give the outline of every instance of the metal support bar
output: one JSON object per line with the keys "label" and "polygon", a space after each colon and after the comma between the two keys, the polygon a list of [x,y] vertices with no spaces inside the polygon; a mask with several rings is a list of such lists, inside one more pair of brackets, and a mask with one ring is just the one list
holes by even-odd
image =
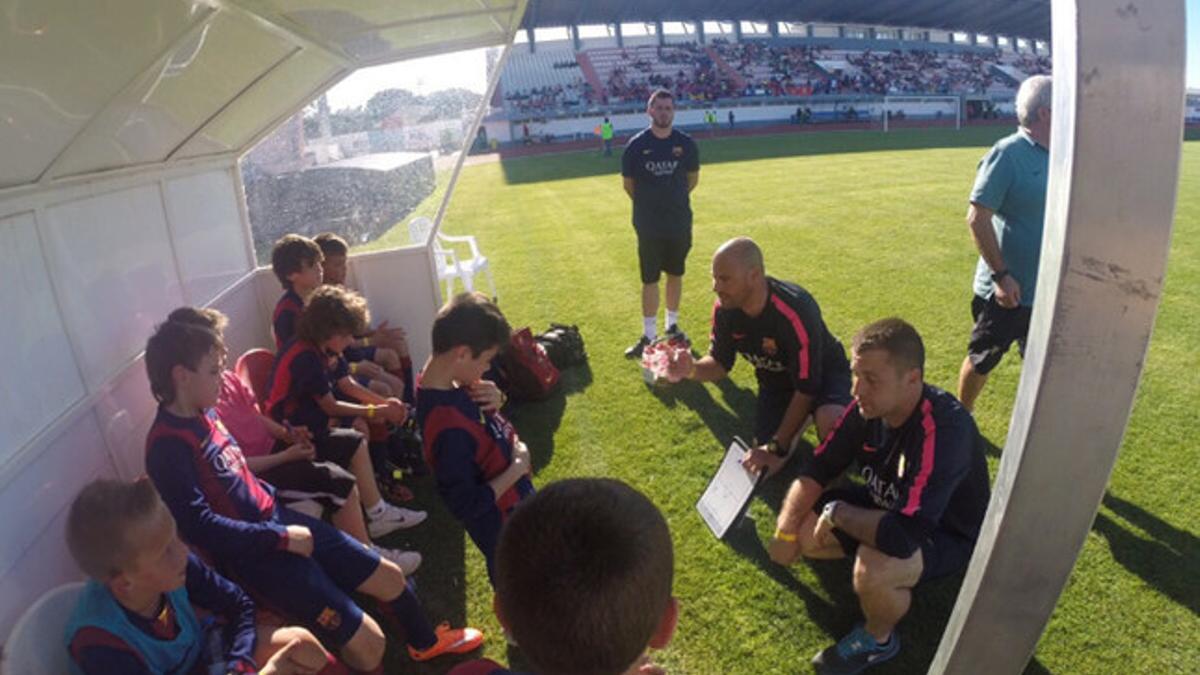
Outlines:
{"label": "metal support bar", "polygon": [[1121,4],[1087,0],[1054,0],[1052,17],[1054,90],[1049,186],[1037,297],[1017,399],[991,503],[974,555],[930,673],[1020,673],[1032,655],[1079,554],[1105,490],[1132,407],[1163,286],[1178,182],[1184,106],[1184,0],[1145,0]]}

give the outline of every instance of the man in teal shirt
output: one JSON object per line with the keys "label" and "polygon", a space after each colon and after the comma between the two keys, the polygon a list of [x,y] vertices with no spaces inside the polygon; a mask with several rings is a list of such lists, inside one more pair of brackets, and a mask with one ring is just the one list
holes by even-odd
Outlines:
{"label": "man in teal shirt", "polygon": [[958,397],[967,409],[971,410],[991,371],[1015,340],[1023,357],[1036,286],[1041,247],[1047,184],[1051,117],[1051,76],[1028,77],[1022,84],[1015,99],[1019,126],[1016,132],[998,141],[980,162],[971,195],[967,219],[980,258],[976,266],[972,312],[975,322],[959,378]]}

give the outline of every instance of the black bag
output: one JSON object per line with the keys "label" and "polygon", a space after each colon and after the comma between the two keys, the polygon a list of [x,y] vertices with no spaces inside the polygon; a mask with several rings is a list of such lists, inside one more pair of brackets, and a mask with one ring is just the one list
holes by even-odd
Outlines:
{"label": "black bag", "polygon": [[549,330],[536,337],[537,342],[542,345],[555,367],[561,370],[576,365],[581,365],[587,362],[587,356],[582,337],[576,325],[551,323]]}

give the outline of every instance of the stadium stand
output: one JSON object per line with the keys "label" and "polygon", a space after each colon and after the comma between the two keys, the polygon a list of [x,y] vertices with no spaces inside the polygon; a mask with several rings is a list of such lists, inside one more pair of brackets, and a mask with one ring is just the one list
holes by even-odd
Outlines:
{"label": "stadium stand", "polygon": [[576,52],[569,47],[543,47],[532,53],[518,49],[511,57],[501,81],[506,111],[517,114],[543,114],[640,102],[657,86],[672,90],[681,101],[695,103],[754,97],[793,97],[832,95],[979,95],[1012,94],[1023,78],[1050,72],[1050,57],[994,48],[951,45],[923,48],[888,40],[875,45],[859,40],[749,39],[735,42],[719,37],[703,45],[693,42],[591,47]]}

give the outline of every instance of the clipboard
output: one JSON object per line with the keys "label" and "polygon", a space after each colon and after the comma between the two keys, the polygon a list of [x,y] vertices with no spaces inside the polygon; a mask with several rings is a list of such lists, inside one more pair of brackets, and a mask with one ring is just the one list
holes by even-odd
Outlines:
{"label": "clipboard", "polygon": [[732,442],[724,455],[716,473],[697,503],[696,507],[705,523],[718,539],[722,539],[743,516],[756,488],[764,477],[747,471],[741,464],[742,457],[749,447],[743,440],[735,436]]}

